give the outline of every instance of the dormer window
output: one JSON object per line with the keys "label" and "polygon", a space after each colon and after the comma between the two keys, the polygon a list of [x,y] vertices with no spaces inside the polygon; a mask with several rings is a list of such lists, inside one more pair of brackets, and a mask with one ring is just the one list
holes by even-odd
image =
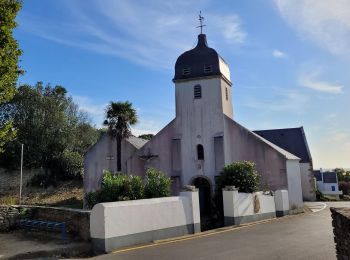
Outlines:
{"label": "dormer window", "polygon": [[208,73],[212,72],[212,66],[210,65],[204,65],[204,73]]}
{"label": "dormer window", "polygon": [[182,73],[184,75],[189,75],[191,73],[191,69],[189,68],[183,68]]}
{"label": "dormer window", "polygon": [[194,98],[197,99],[201,99],[202,95],[201,89],[201,85],[195,85],[194,88]]}

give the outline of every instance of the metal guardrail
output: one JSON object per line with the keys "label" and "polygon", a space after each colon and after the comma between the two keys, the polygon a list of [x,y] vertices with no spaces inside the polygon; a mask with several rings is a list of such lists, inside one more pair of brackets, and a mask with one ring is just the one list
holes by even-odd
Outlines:
{"label": "metal guardrail", "polygon": [[21,219],[19,223],[20,226],[26,228],[34,228],[48,230],[56,231],[60,231],[61,233],[61,239],[63,240],[67,240],[66,228],[66,224],[63,222],[59,222],[47,221],[39,220]]}

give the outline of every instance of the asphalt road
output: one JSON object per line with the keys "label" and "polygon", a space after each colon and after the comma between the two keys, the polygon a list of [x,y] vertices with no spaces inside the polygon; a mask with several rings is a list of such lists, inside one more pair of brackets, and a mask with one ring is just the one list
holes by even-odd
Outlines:
{"label": "asphalt road", "polygon": [[350,207],[350,203],[346,202],[336,202],[332,203],[327,203],[327,207],[322,210],[322,204],[314,204],[312,208],[317,212],[301,214],[301,215],[277,219],[269,222],[239,229],[232,230],[203,237],[196,237],[192,239],[163,244],[159,244],[146,247],[137,248],[127,251],[122,251],[96,257],[98,259],[118,259],[122,260],[147,259],[213,259],[217,260],[224,259],[328,259],[326,260],[336,259],[335,252],[335,247],[329,207]]}

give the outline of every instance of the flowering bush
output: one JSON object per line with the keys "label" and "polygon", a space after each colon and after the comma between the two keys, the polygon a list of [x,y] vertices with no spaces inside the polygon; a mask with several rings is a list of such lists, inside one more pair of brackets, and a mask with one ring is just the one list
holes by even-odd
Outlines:
{"label": "flowering bush", "polygon": [[241,192],[250,193],[258,191],[259,189],[260,174],[256,170],[254,162],[244,161],[240,162],[235,162],[231,164],[225,166],[222,171],[219,178],[219,184],[222,188],[226,186],[235,186]]}

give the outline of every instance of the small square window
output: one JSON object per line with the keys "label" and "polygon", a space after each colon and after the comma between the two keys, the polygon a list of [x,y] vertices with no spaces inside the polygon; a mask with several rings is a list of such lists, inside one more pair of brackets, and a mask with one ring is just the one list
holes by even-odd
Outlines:
{"label": "small square window", "polygon": [[204,73],[208,73],[212,72],[212,66],[210,65],[204,65]]}
{"label": "small square window", "polygon": [[189,68],[183,68],[182,73],[184,75],[189,75],[191,73],[191,69]]}

